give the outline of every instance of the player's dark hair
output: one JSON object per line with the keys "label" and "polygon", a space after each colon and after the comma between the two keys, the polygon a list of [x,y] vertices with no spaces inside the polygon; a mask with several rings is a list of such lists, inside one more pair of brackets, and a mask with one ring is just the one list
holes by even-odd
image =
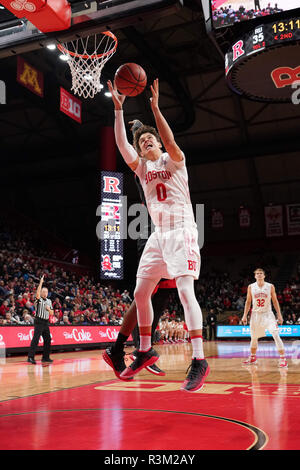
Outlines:
{"label": "player's dark hair", "polygon": [[259,267],[254,270],[254,273],[255,275],[256,271],[261,271],[265,274],[266,274],[265,270],[262,268]]}
{"label": "player's dark hair", "polygon": [[138,128],[134,134],[133,141],[133,145],[138,154],[139,154],[141,150],[139,144],[139,140],[142,134],[149,133],[150,133],[156,137],[157,141],[161,143],[161,139],[156,129],[153,127],[146,125],[142,125],[142,126]]}

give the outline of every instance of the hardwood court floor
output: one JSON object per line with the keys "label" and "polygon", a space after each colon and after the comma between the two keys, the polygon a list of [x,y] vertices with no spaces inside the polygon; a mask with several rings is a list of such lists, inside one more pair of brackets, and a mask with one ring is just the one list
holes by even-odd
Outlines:
{"label": "hardwood court floor", "polygon": [[[26,356],[10,357],[0,361],[0,449],[100,449],[104,450],[147,449],[212,449],[300,449],[300,347],[298,342],[285,342],[289,366],[288,370],[279,370],[276,350],[271,342],[259,342],[258,366],[244,367],[241,363],[248,354],[249,342],[220,342],[205,342],[205,352],[211,371],[202,390],[193,394],[179,391],[191,358],[191,344],[160,345],[155,347],[160,354],[159,366],[166,371],[166,377],[157,377],[144,370],[131,382],[118,381],[101,356],[102,350],[53,353],[54,363],[46,367],[41,366],[39,354],[36,367],[26,363]],[[22,441],[14,430],[19,427],[22,431]],[[129,353],[134,348],[126,348]]]}

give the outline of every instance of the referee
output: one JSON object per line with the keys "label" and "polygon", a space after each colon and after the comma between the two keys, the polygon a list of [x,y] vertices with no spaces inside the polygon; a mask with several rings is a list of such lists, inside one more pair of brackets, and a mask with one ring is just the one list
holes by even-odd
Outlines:
{"label": "referee", "polygon": [[44,280],[44,276],[42,276],[36,292],[36,298],[35,303],[36,311],[34,323],[34,333],[29,350],[27,362],[32,364],[36,364],[34,358],[40,337],[42,335],[44,342],[44,348],[42,358],[42,363],[51,363],[54,361],[49,357],[50,353],[51,339],[49,325],[48,321],[50,315],[53,315],[53,309],[51,300],[47,298],[48,293],[48,289],[46,287],[42,287]]}

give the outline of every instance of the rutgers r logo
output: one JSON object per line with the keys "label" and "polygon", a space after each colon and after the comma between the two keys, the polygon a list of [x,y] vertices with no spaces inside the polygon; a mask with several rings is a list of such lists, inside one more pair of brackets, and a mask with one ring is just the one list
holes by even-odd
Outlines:
{"label": "rutgers r logo", "polygon": [[287,86],[291,86],[294,82],[298,81],[299,83],[300,79],[300,66],[299,66],[295,68],[287,67],[281,67],[274,69],[271,73],[271,77],[277,89],[278,88],[283,88]]}
{"label": "rutgers r logo", "polygon": [[121,192],[121,190],[119,188],[120,181],[117,177],[113,177],[103,176],[104,184],[103,192],[109,193],[120,194]]}
{"label": "rutgers r logo", "polygon": [[243,48],[244,44],[242,40],[240,40],[232,46],[233,54],[233,61],[237,60],[237,59],[245,54],[245,50]]}
{"label": "rutgers r logo", "polygon": [[196,271],[197,262],[192,260],[188,260],[188,269],[194,271]]}

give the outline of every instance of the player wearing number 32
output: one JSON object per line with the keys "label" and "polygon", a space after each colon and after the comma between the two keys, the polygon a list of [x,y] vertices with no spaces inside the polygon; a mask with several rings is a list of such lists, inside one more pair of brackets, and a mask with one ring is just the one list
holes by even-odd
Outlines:
{"label": "player wearing number 32", "polygon": [[[126,96],[119,94],[115,86],[109,80],[108,85],[115,108],[115,135],[117,145],[125,161],[138,177],[142,186],[150,215],[155,226],[155,230],[148,239],[138,266],[136,287],[134,293],[137,309],[137,313],[140,336],[140,345],[138,355],[134,362],[121,373],[122,378],[132,377],[145,367],[157,361],[159,356],[151,346],[151,327],[153,319],[153,310],[151,300],[151,295],[161,278],[175,279],[180,299],[184,309],[185,320],[189,330],[193,352],[189,373],[181,389],[192,392],[202,388],[205,378],[209,372],[209,366],[204,358],[202,332],[202,312],[194,293],[194,279],[199,278],[200,266],[200,253],[198,243],[198,232],[189,195],[188,178],[184,154],[175,142],[173,133],[159,108],[159,83],[156,79],[152,84],[150,103],[156,124],[157,130],[149,126],[142,126],[135,132],[133,146],[127,140],[122,107]],[[166,152],[161,149],[163,145]]]}
{"label": "player wearing number 32", "polygon": [[280,307],[275,290],[274,285],[267,282],[265,282],[265,271],[258,267],[254,272],[256,282],[248,286],[247,296],[242,319],[242,324],[247,324],[247,317],[252,302],[252,311],[250,321],[250,333],[251,337],[250,350],[251,355],[248,360],[243,363],[246,364],[256,364],[256,353],[258,345],[258,338],[265,336],[267,329],[272,335],[280,356],[279,367],[287,367],[287,361],[285,357],[284,345],[279,335],[279,328],[272,310],[272,301],[277,314],[277,320],[279,324],[283,323]]}

